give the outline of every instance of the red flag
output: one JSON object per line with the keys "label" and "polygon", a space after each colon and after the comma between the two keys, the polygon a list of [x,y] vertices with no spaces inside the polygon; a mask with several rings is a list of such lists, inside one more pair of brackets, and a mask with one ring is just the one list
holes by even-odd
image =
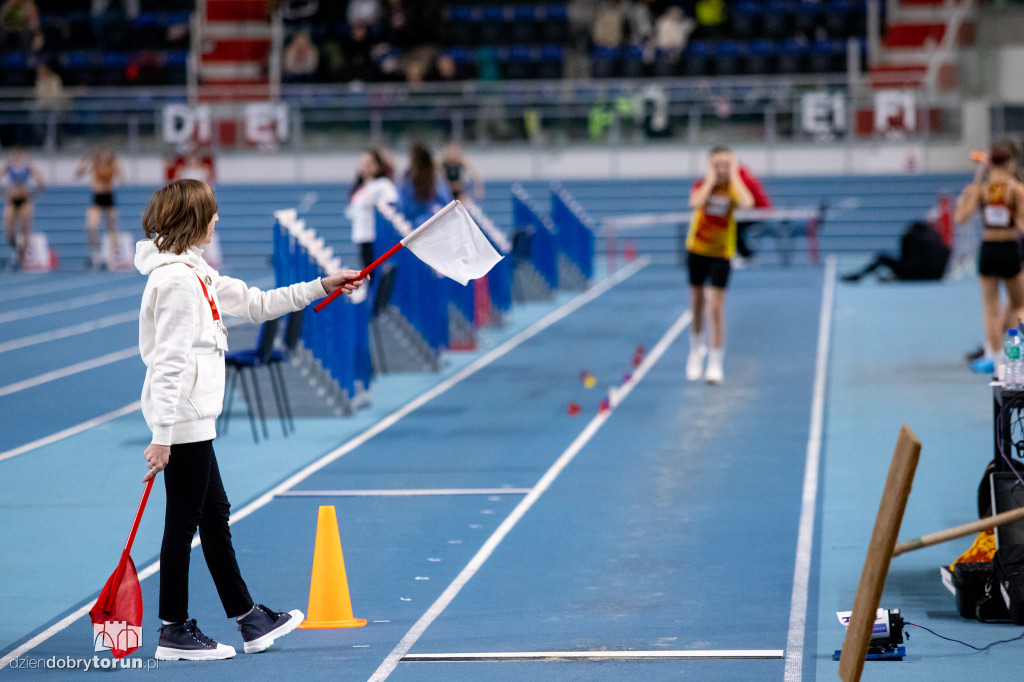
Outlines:
{"label": "red flag", "polygon": [[130,556],[131,548],[154,481],[150,478],[147,484],[127,543],[117,567],[106,583],[98,599],[89,613],[94,627],[94,643],[110,650],[115,659],[123,658],[141,646],[141,627],[143,615],[143,603],[140,584],[135,566]]}

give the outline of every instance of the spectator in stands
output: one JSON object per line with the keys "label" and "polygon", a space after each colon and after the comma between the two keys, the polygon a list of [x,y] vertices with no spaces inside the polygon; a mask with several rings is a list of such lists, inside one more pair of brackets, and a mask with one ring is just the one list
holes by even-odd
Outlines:
{"label": "spectator in stands", "polygon": [[451,192],[439,176],[431,153],[427,147],[421,144],[414,144],[410,151],[410,166],[398,187],[398,209],[414,226],[418,226],[452,200]]}
{"label": "spectator in stands", "polygon": [[[693,211],[686,243],[689,275],[692,321],[689,357],[686,366],[686,378],[691,381],[699,380],[703,376],[708,383],[719,384],[723,382],[724,336],[724,302],[730,271],[730,259],[735,251],[736,225],[734,214],[736,209],[753,207],[754,199],[740,175],[738,162],[734,154],[726,147],[717,146],[710,149],[705,177],[694,184],[690,194],[689,204]],[[705,308],[710,319],[710,350],[701,336],[705,326]],[[704,366],[705,355],[707,359],[706,372]]]}
{"label": "spectator in stands", "polygon": [[479,200],[483,200],[485,187],[484,180],[465,156],[462,146],[458,141],[452,140],[445,145],[442,161],[443,174],[453,198],[464,201],[468,198],[468,191],[471,185],[473,197]]}
{"label": "spectator in stands", "polygon": [[978,271],[982,290],[985,327],[985,354],[971,365],[976,373],[993,374],[1001,345],[1005,312],[1000,309],[999,284],[1003,283],[1009,297],[1011,306],[1018,317],[1024,317],[1024,282],[1018,238],[1024,224],[1024,187],[1010,175],[1013,151],[1005,145],[995,144],[985,160],[977,164],[974,179],[962,192],[957,200],[954,218],[957,224],[965,223],[980,209],[984,230],[979,254]]}
{"label": "spectator in stands", "polygon": [[360,81],[375,81],[376,69],[372,57],[373,43],[367,25],[360,23],[352,25],[348,34],[343,41],[342,48],[343,53],[347,59],[346,68],[346,79]]}
{"label": "spectator in stands", "polygon": [[454,59],[448,54],[442,53],[436,56],[432,69],[428,73],[427,80],[443,82],[451,82],[459,79],[459,72],[458,67]]}
{"label": "spectator in stands", "polygon": [[65,111],[70,104],[68,95],[64,88],[62,78],[50,66],[45,60],[41,60],[36,66],[35,93],[35,104],[38,109],[46,111]]}
{"label": "spectator in stands", "polygon": [[394,170],[387,151],[380,147],[371,149],[360,157],[356,178],[350,189],[348,213],[352,224],[351,239],[358,246],[363,269],[375,259],[374,246],[376,235],[375,225],[376,221],[375,207],[384,204],[394,206],[398,200],[397,190],[393,182]]}
{"label": "spectator in stands", "polygon": [[721,37],[727,20],[727,8],[725,0],[700,0],[696,3],[695,10],[696,21],[703,38],[716,38]]}
{"label": "spectator in stands", "polygon": [[[129,10],[122,0],[92,0],[91,10],[93,31],[96,41],[96,46],[103,51],[117,51],[124,48],[128,38],[130,28],[129,17]],[[137,3],[135,12],[137,16],[138,10]]]}
{"label": "spectator in stands", "polygon": [[319,64],[319,53],[312,41],[308,31],[300,31],[292,39],[285,50],[283,60],[283,75],[285,80],[293,82],[314,82]]}
{"label": "spectator in stands", "polygon": [[605,0],[598,8],[594,22],[592,33],[592,42],[596,47],[617,48],[623,44],[624,35],[625,8],[622,0]]}
{"label": "spectator in stands", "polygon": [[656,56],[658,75],[668,76],[672,74],[680,60],[690,34],[694,31],[695,23],[685,16],[682,9],[677,6],[671,6],[656,20],[653,42]]}
{"label": "spectator in stands", "polygon": [[0,52],[9,51],[17,51],[33,53],[40,49],[42,45],[42,35],[40,31],[40,17],[38,8],[33,0],[6,0],[0,8]]}
{"label": "spectator in stands", "polygon": [[626,6],[625,15],[629,33],[629,43],[635,45],[645,45],[651,37],[653,32],[653,19],[651,9],[654,0],[630,0]]}
{"label": "spectator in stands", "polygon": [[406,47],[412,42],[412,38],[407,11],[402,0],[388,0],[386,9],[385,34],[390,45],[400,48]]}
{"label": "spectator in stands", "polygon": [[350,26],[354,26],[361,24],[368,26],[374,26],[380,21],[382,12],[379,0],[350,0],[348,4],[347,13],[347,20]]}
{"label": "spectator in stands", "polygon": [[86,225],[90,254],[88,266],[93,269],[99,269],[104,263],[99,232],[101,218],[105,221],[112,251],[117,249],[117,211],[113,194],[115,186],[124,180],[123,170],[117,156],[107,148],[99,147],[88,156],[80,160],[75,176],[76,180],[89,173],[92,177],[92,203],[86,210]]}
{"label": "spectator in stands", "polygon": [[9,264],[15,267],[22,267],[31,236],[34,207],[33,195],[45,189],[45,180],[23,148],[14,148],[9,158],[0,164],[0,184],[6,187],[6,200],[3,211],[3,221],[7,243],[15,252],[15,260]]}

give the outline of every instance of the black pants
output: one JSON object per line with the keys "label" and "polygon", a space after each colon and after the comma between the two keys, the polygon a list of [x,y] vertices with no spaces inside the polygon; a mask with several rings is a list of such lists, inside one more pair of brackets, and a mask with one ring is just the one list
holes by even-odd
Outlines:
{"label": "black pants", "polygon": [[252,609],[253,601],[240,574],[231,541],[229,526],[230,505],[223,487],[211,440],[171,446],[170,460],[163,473],[167,498],[164,531],[161,550],[159,618],[169,622],[184,622],[188,617],[188,582],[192,539],[198,527],[206,562],[228,617],[238,617]]}
{"label": "black pants", "polygon": [[746,240],[746,234],[749,229],[757,223],[752,222],[737,222],[737,253],[743,258],[751,258],[754,254],[750,248]]}
{"label": "black pants", "polygon": [[374,260],[374,242],[363,242],[359,243],[362,266],[364,269],[370,265]]}

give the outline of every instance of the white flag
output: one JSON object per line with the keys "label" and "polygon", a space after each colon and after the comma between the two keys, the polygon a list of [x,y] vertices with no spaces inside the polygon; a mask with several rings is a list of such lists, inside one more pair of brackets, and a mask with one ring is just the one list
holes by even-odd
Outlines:
{"label": "white flag", "polygon": [[442,274],[464,285],[470,280],[484,276],[503,257],[498,254],[464,207],[459,201],[453,201],[400,241],[402,245],[410,250],[421,260]]}

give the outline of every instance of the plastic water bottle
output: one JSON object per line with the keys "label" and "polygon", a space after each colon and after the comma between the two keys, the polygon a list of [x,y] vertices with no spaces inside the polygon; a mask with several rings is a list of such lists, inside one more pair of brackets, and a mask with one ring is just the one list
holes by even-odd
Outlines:
{"label": "plastic water bottle", "polygon": [[1004,346],[1006,358],[1006,364],[1004,374],[1004,385],[1008,388],[1017,389],[1024,388],[1024,359],[1022,359],[1022,347],[1024,343],[1017,328],[1013,328],[1008,331],[1004,341]]}

